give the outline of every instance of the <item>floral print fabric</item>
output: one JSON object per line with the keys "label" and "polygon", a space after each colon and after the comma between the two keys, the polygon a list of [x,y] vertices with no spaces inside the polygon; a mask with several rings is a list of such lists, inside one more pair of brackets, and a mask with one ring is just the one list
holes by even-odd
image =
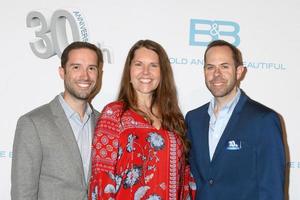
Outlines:
{"label": "floral print fabric", "polygon": [[104,199],[115,200],[119,199],[150,200],[189,199],[194,183],[189,173],[189,169],[184,165],[185,161],[182,143],[179,138],[175,133],[161,129],[158,130],[153,127],[137,113],[131,110],[123,111],[123,104],[120,102],[114,102],[105,107],[97,124],[92,147],[92,174],[90,182],[90,187],[89,198],[93,200],[96,199]]}

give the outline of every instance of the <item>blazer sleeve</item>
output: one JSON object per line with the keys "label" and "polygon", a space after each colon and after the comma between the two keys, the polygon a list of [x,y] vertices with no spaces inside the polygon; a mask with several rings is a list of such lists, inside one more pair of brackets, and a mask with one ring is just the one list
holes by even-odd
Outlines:
{"label": "blazer sleeve", "polygon": [[189,158],[188,158],[190,166],[190,169],[192,176],[197,177],[200,175],[195,172],[197,172],[196,169],[195,164],[196,160],[195,159],[195,155],[192,140],[193,142],[193,137],[191,132],[192,132],[190,125],[190,121],[191,117],[190,116],[190,112],[188,112],[185,118],[185,124],[187,128],[187,138],[191,144],[189,154]]}
{"label": "blazer sleeve", "polygon": [[284,200],[284,184],[285,162],[285,157],[284,148],[282,140],[282,130],[280,125],[280,121],[276,113],[272,112],[264,116],[261,122],[262,126],[262,131],[260,136],[258,139],[258,161],[257,165],[258,171],[259,196],[259,200]]}
{"label": "blazer sleeve", "polygon": [[40,141],[34,123],[30,117],[25,115],[21,117],[18,121],[15,133],[13,148],[12,168],[11,173],[11,200],[38,200],[38,195],[39,177],[41,168],[42,156],[42,150]]}
{"label": "blazer sleeve", "polygon": [[[192,145],[192,139],[190,127],[189,121],[190,115],[190,113],[188,112],[185,117],[185,124],[187,129],[186,134],[186,136],[188,140],[190,143],[190,145]],[[192,149],[189,150],[189,154],[188,154],[189,156],[188,161],[189,159],[189,163],[193,162],[193,154]],[[190,148],[193,147],[191,146],[190,146]]]}

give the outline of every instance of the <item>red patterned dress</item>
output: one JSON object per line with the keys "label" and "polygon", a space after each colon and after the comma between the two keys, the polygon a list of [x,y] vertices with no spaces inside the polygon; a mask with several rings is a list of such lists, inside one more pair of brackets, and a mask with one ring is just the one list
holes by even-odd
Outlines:
{"label": "red patterned dress", "polygon": [[189,199],[191,191],[189,184],[190,178],[189,170],[185,165],[185,160],[182,143],[179,138],[175,133],[162,129],[156,129],[152,126],[142,117],[131,109],[123,112],[123,104],[120,102],[113,102],[105,107],[97,124],[92,146],[92,174],[90,182],[90,186],[89,199],[107,199],[111,200],[115,199],[154,200]]}

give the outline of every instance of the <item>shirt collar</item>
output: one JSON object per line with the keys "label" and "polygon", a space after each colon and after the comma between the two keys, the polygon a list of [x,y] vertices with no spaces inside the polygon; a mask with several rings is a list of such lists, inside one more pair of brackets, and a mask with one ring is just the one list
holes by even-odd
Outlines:
{"label": "shirt collar", "polygon": [[[220,111],[220,113],[228,114],[229,113],[234,109],[239,100],[241,93],[240,89],[238,88],[237,87],[237,92],[234,98],[229,102],[225,105],[223,107]],[[215,102],[216,102],[215,98],[212,98],[210,102],[208,110],[208,115],[209,113],[210,117],[213,115],[213,111],[215,106]]]}
{"label": "shirt collar", "polygon": [[[59,100],[63,108],[68,119],[69,119],[73,116],[77,114],[69,105],[64,99],[63,97],[63,93],[60,93],[59,96]],[[92,110],[88,102],[86,105],[85,115],[90,116],[92,112]]]}

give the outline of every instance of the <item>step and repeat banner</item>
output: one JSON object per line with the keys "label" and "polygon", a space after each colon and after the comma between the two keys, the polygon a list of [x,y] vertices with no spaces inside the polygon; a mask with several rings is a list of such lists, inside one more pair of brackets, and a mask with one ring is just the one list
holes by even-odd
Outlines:
{"label": "step and repeat banner", "polygon": [[243,1],[204,1],[200,0],[182,1],[160,0],[146,1],[136,0],[118,1],[88,0],[84,1],[64,0],[41,1],[33,0],[22,1],[10,0],[2,4],[0,8],[1,25],[0,38],[1,73],[0,86],[1,101],[0,106],[1,114],[0,139],[0,189],[1,199],[6,200],[10,199],[10,172],[12,155],[12,145],[17,119],[23,114],[37,107],[50,101],[54,96],[63,91],[63,83],[58,74],[59,58],[65,46],[75,40],[88,41],[98,45],[102,50],[105,58],[102,89],[93,101],[94,108],[101,110],[106,103],[115,100],[119,86],[119,82],[126,56],[131,46],[140,39],[150,39],[159,43],[166,49],[173,67],[181,108],[184,113],[209,101],[212,97],[204,85],[203,64],[203,55],[207,45],[211,41],[217,39],[225,39],[240,48],[244,57],[244,64],[247,68],[247,73],[240,87],[252,98],[274,109],[281,115],[283,124],[287,158],[287,168],[286,199],[296,200],[300,198],[300,143],[299,118],[300,108],[298,104],[300,97],[300,66],[299,62],[300,52],[300,3],[292,0],[282,1],[263,1],[255,0],[247,2]]}

